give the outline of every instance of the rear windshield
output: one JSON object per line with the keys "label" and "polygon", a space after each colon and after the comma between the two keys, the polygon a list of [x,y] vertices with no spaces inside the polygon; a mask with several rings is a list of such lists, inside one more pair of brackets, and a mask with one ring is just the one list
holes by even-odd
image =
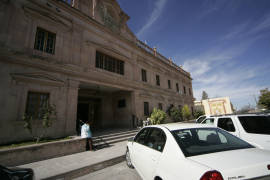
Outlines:
{"label": "rear windshield", "polygon": [[244,129],[247,133],[262,134],[270,134],[270,117],[264,116],[239,116],[240,123],[241,123]]}
{"label": "rear windshield", "polygon": [[176,130],[172,131],[172,133],[179,146],[186,157],[199,155],[218,152],[225,151],[234,150],[238,149],[253,148],[253,146],[242,140],[230,134],[223,130],[216,128],[194,128],[190,129],[186,129]]}

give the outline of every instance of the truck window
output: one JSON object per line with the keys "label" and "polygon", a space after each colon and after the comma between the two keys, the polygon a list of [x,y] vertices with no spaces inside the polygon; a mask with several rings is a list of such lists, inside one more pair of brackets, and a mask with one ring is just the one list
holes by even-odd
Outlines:
{"label": "truck window", "polygon": [[214,118],[209,118],[205,119],[202,123],[203,124],[213,124],[214,122]]}
{"label": "truck window", "polygon": [[262,134],[270,134],[270,117],[264,116],[240,116],[238,117],[240,121],[240,122],[244,129],[247,133]]}
{"label": "truck window", "polygon": [[219,118],[218,120],[218,124],[217,126],[227,131],[231,132],[235,132],[235,128],[231,118]]}

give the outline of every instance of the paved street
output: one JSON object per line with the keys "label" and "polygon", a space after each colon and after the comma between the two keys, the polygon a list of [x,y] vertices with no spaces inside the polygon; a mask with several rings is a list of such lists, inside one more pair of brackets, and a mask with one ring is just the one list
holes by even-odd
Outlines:
{"label": "paved street", "polygon": [[113,166],[100,170],[78,178],[75,180],[104,180],[108,179],[113,180],[142,180],[136,171],[137,170],[131,169],[130,169],[127,167],[125,162],[123,162]]}

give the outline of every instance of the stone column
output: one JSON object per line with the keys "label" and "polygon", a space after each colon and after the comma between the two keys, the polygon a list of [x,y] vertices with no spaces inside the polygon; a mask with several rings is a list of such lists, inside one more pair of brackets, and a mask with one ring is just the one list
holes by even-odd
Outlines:
{"label": "stone column", "polygon": [[75,135],[76,133],[76,128],[77,110],[78,92],[79,82],[74,80],[69,79],[68,82],[67,92],[66,97],[66,120],[65,133],[67,136],[70,135]]}
{"label": "stone column", "polygon": [[135,90],[131,92],[131,108],[132,116],[135,116],[131,118],[136,118],[134,119],[135,123],[134,121],[135,126],[138,126],[140,122],[139,121],[138,106],[139,106],[138,99],[138,92]]}

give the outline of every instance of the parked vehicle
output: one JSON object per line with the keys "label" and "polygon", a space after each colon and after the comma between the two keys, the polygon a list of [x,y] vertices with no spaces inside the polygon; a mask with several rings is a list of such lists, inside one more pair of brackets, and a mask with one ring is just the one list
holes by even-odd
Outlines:
{"label": "parked vehicle", "polygon": [[225,115],[213,117],[206,118],[205,120],[200,123],[205,124],[212,124],[217,127],[221,128],[242,139],[257,147],[270,150],[270,118],[268,115],[260,114],[241,114],[237,115]]}
{"label": "parked vehicle", "polygon": [[34,171],[32,169],[28,168],[8,168],[0,165],[0,179],[3,180],[31,180],[35,179],[34,176]]}
{"label": "parked vehicle", "polygon": [[270,179],[270,151],[257,148],[235,136],[219,128],[214,127],[210,125],[181,123],[175,123],[173,124],[167,124],[148,126],[140,130],[136,136],[128,141],[126,153],[126,161],[129,168],[135,167],[140,176],[145,180],[174,180],[178,179],[189,180],[226,180],[261,179]]}

